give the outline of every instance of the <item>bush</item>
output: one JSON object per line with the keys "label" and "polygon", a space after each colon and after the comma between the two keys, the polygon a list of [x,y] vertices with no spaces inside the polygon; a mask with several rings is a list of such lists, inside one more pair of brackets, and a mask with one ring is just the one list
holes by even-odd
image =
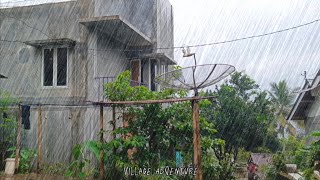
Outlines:
{"label": "bush", "polygon": [[[30,173],[32,168],[32,162],[34,161],[37,156],[37,151],[33,149],[24,148],[20,150],[20,155],[19,168],[18,166],[19,173]],[[15,154],[16,148],[14,147],[12,147],[7,150],[12,152],[12,153],[10,157],[13,158],[15,158],[16,152]]]}

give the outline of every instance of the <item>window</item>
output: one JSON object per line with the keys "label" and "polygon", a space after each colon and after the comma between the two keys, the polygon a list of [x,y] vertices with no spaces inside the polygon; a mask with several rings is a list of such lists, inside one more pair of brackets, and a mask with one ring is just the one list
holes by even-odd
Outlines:
{"label": "window", "polygon": [[43,52],[43,86],[49,87],[52,86],[54,87],[59,86],[67,86],[67,77],[68,57],[68,49],[66,48],[52,48],[50,49],[44,49]]}
{"label": "window", "polygon": [[157,89],[156,83],[155,82],[155,78],[157,74],[158,71],[157,62],[156,60],[151,60],[151,91],[156,91]]}

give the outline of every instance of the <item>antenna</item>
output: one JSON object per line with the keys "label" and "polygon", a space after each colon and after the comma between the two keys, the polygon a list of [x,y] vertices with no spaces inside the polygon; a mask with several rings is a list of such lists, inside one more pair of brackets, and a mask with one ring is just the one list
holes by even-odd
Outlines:
{"label": "antenna", "polygon": [[195,53],[191,53],[190,48],[191,47],[186,47],[186,49],[184,48],[182,49],[183,55],[183,57],[189,57],[195,55]]}
{"label": "antenna", "polygon": [[310,84],[311,83],[308,81],[312,79],[309,79],[307,77],[307,71],[305,71],[301,74],[304,78],[305,81],[309,86]]}
{"label": "antenna", "polygon": [[303,74],[301,74],[304,78],[305,81],[307,81],[307,72],[305,71],[304,70]]}

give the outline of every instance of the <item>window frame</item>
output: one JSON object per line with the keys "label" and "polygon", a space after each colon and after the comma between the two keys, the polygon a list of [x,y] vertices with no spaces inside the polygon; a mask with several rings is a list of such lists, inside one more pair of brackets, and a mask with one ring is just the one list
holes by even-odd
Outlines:
{"label": "window frame", "polygon": [[[69,85],[69,77],[70,59],[70,48],[65,46],[46,46],[42,48],[42,55],[41,76],[41,88],[44,89],[65,89],[69,88],[68,83]],[[60,48],[66,48],[67,50],[67,62],[66,81],[66,85],[64,86],[59,86],[58,87],[57,82],[58,76],[57,78],[58,61],[57,59],[58,55],[58,49]],[[53,85],[51,86],[44,86],[44,50],[46,49],[53,49]]]}

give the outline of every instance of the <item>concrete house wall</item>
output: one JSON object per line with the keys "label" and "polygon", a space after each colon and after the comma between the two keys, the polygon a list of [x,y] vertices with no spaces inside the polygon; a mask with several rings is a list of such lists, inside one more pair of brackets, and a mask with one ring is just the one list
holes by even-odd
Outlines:
{"label": "concrete house wall", "polygon": [[320,128],[320,89],[319,87],[315,89],[311,92],[315,97],[315,99],[310,108],[306,113],[307,113],[307,119],[305,124],[307,133],[308,133],[319,130]]}
{"label": "concrete house wall", "polygon": [[[293,106],[287,118],[289,120],[293,120],[293,121],[297,120],[301,121],[302,120],[304,121],[305,129],[305,134],[310,136],[313,131],[318,131],[320,128],[320,69],[317,74],[313,79],[311,83],[306,81]],[[307,143],[310,143],[316,140],[319,140],[319,138],[315,138],[311,136],[307,139]]]}
{"label": "concrete house wall", "polygon": [[[0,72],[9,78],[0,81],[1,89],[10,92],[12,96],[20,99],[23,104],[32,104],[30,115],[31,130],[24,130],[22,141],[23,146],[36,149],[37,143],[37,130],[38,110],[36,104],[48,104],[42,106],[43,130],[43,159],[45,163],[68,163],[71,159],[71,150],[74,145],[91,139],[97,139],[99,130],[99,107],[87,106],[85,100],[97,100],[99,89],[102,85],[96,77],[113,77],[125,70],[130,69],[130,60],[139,59],[144,62],[143,77],[146,82],[150,81],[150,60],[155,59],[159,64],[169,64],[161,58],[130,54],[122,50],[126,48],[134,49],[134,42],[129,46],[113,38],[112,33],[100,29],[95,26],[87,26],[78,22],[86,18],[98,18],[106,16],[120,16],[130,23],[136,31],[137,30],[151,40],[151,44],[146,47],[146,53],[164,53],[168,58],[173,58],[173,50],[157,50],[156,47],[173,47],[173,21],[172,8],[168,0],[80,0],[67,2],[45,4],[23,7],[17,7],[5,9],[0,9],[0,39],[8,42],[1,41],[0,48]],[[24,42],[45,41],[54,39],[69,39],[75,41],[75,45],[69,47],[68,56],[68,79],[67,87],[42,87],[43,47],[31,46]],[[111,108],[105,108],[105,129],[111,132]],[[106,140],[111,140],[111,135],[106,133]],[[117,126],[121,126],[123,122],[117,122]]]}

